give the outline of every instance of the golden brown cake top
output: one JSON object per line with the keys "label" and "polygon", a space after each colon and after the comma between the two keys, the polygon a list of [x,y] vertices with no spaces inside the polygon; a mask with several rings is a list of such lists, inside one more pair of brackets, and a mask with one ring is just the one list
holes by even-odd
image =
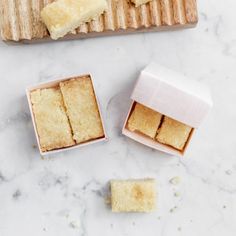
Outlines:
{"label": "golden brown cake top", "polygon": [[162,124],[158,132],[157,137],[157,141],[161,142],[161,143],[169,145],[179,150],[183,150],[187,141],[188,141],[189,136],[192,129],[191,127],[180,122],[165,116]]}
{"label": "golden brown cake top", "polygon": [[49,88],[45,89],[39,89],[31,92],[30,96],[31,98],[32,108],[35,120],[37,130],[40,144],[42,152],[60,148],[66,147],[74,145],[74,140],[72,139],[72,135],[68,119],[66,115],[65,109],[63,103],[62,96],[60,92],[59,88]]}
{"label": "golden brown cake top", "polygon": [[73,133],[73,137],[77,143],[81,143],[90,140],[99,138],[104,136],[104,132],[100,115],[91,79],[88,75],[84,77],[80,77],[71,79],[60,83],[60,87],[62,92],[64,101],[69,119],[72,129]]}
{"label": "golden brown cake top", "polygon": [[136,103],[134,108],[128,121],[128,129],[131,131],[138,131],[154,139],[156,135],[158,127],[159,127],[162,117],[163,116],[159,113],[153,110],[138,103]]}

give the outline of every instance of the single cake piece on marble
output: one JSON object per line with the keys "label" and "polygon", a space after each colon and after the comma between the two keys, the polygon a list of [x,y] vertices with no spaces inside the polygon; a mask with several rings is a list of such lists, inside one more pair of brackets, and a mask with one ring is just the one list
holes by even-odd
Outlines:
{"label": "single cake piece on marble", "polygon": [[51,38],[56,40],[57,39],[64,36],[71,31],[75,30],[78,27],[83,23],[87,22],[100,15],[108,8],[107,0],[58,0],[47,5],[41,12],[42,21],[44,22],[48,29],[50,33]]}
{"label": "single cake piece on marble", "polygon": [[71,146],[75,144],[74,140],[73,140],[70,126],[63,103],[62,95],[59,88],[49,88],[45,89],[38,89],[30,93],[30,97],[32,105],[33,115],[34,113],[35,122],[40,144],[41,149],[43,152],[55,149]]}
{"label": "single cake piece on marble", "polygon": [[128,126],[127,126],[130,131],[137,131],[150,137],[153,139],[155,138],[158,128],[161,122],[162,116],[161,114],[153,110],[138,103],[136,103],[134,108],[128,121]]}
{"label": "single cake piece on marble", "polygon": [[87,141],[104,137],[104,132],[98,106],[90,76],[79,77],[70,79],[60,83],[60,88],[63,96],[64,102],[71,126],[72,127],[73,137],[77,144],[82,143]]}
{"label": "single cake piece on marble", "polygon": [[111,207],[113,212],[150,212],[155,210],[156,206],[156,183],[154,179],[139,179],[137,180],[113,180],[110,182],[111,188]]}
{"label": "single cake piece on marble", "polygon": [[173,119],[165,116],[163,121],[159,130],[156,138],[158,142],[168,145],[169,145],[179,150],[183,150],[188,140],[190,133],[192,130],[192,128],[191,127]]}

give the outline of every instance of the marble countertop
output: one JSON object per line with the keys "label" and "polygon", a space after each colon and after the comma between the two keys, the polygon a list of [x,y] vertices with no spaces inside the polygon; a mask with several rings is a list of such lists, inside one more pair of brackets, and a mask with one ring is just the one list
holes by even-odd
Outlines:
{"label": "marble countertop", "polygon": [[[223,1],[207,0],[199,0],[199,23],[197,28],[181,31],[143,34],[33,45],[9,46],[0,41],[0,76],[1,80],[0,95],[1,102],[0,119],[0,236],[24,235],[45,236],[90,236],[94,235],[119,236],[160,235],[164,236],[183,235],[189,236],[218,235],[234,236],[236,232],[236,112],[235,104],[236,98],[236,25],[235,12],[236,4],[234,0]],[[152,60],[183,73],[191,78],[204,82],[211,88],[214,102],[214,107],[207,119],[196,133],[185,158],[174,157],[152,150],[121,135],[121,128],[130,103],[129,97],[139,71]],[[42,159],[36,146],[36,142],[25,94],[25,87],[52,79],[81,74],[87,72],[93,73],[97,94],[100,101],[108,134],[110,138],[109,142],[61,153]],[[155,177],[158,183],[158,210],[150,214],[113,214],[105,203],[108,181],[115,178],[141,178],[143,177]],[[170,179],[179,176],[180,182],[176,185],[170,183]]]}

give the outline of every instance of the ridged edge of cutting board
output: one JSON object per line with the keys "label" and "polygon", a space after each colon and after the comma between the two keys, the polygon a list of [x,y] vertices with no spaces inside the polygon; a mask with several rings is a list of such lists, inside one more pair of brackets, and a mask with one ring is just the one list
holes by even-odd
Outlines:
{"label": "ridged edge of cutting board", "polygon": [[[192,27],[196,25],[198,21],[197,7],[196,0],[154,0],[137,8],[128,0],[108,0],[108,4],[109,8],[107,12],[88,23],[82,25],[71,34],[70,34],[61,39],[65,39],[86,38],[99,36],[151,31],[171,30],[175,29]],[[0,20],[1,36],[4,41],[13,41],[17,42],[22,41],[26,42],[43,41],[50,41],[51,39],[47,30],[40,18],[40,12],[45,5],[54,1],[52,0],[0,0]]]}

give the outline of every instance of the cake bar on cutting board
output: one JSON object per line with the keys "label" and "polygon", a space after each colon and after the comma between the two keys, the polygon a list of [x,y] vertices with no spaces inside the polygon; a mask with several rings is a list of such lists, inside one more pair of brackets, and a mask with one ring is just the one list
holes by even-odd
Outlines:
{"label": "cake bar on cutting board", "polygon": [[[171,30],[178,28],[185,28],[194,27],[198,20],[196,0],[153,0],[136,8],[134,4],[129,0],[108,0],[108,11],[91,22],[83,24],[77,29],[73,33],[69,34],[61,39],[69,39],[86,38],[100,36],[152,31]],[[45,25],[42,23],[40,15],[41,10],[49,3],[53,2],[53,0],[24,0],[19,1],[11,0],[0,0],[0,19],[1,37],[4,41],[25,42],[50,41],[51,39]]]}

